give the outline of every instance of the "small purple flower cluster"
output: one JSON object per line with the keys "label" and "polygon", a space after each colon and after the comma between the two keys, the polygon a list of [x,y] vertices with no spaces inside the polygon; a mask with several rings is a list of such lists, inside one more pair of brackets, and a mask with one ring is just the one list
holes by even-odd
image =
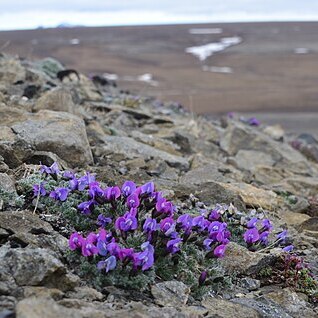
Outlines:
{"label": "small purple flower cluster", "polygon": [[[262,220],[256,217],[253,217],[246,223],[245,227],[247,228],[243,236],[244,240],[249,248],[253,250],[259,246],[265,247],[269,245],[269,237],[273,229],[273,225],[269,219],[264,219]],[[287,234],[287,230],[284,230],[276,235],[276,239],[271,246],[284,245],[286,240]],[[293,250],[293,245],[288,245],[283,248],[283,252],[289,252]]]}

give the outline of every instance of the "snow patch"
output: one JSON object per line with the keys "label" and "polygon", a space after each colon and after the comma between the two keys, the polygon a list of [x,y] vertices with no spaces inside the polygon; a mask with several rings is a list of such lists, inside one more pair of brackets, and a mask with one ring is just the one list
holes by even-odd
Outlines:
{"label": "snow patch", "polygon": [[239,37],[228,37],[220,39],[220,42],[215,42],[207,44],[200,46],[187,47],[184,52],[192,54],[199,58],[200,61],[203,61],[210,56],[217,52],[218,52],[222,51],[231,46],[236,45],[242,42],[242,39]]}

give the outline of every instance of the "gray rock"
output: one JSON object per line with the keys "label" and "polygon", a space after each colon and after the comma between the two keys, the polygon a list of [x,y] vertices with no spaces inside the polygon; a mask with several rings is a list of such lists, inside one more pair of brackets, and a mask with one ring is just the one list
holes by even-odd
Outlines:
{"label": "gray rock", "polygon": [[249,318],[259,318],[261,317],[257,311],[253,309],[246,306],[229,301],[223,299],[210,297],[202,301],[203,306],[208,309],[208,317],[232,318],[240,317]]}
{"label": "gray rock", "polygon": [[279,256],[279,251],[273,250],[268,254],[259,252],[255,253],[250,251],[246,248],[231,241],[228,245],[226,252],[226,256],[220,260],[220,264],[225,271],[230,274],[236,273],[239,275],[250,275],[259,273],[260,270],[265,267],[270,266],[276,261]]}
{"label": "gray rock", "polygon": [[0,143],[0,153],[5,159],[8,154],[5,150],[12,152],[11,156],[20,161],[25,161],[32,156],[33,151],[46,151],[55,153],[62,159],[66,161],[71,166],[81,166],[89,164],[93,161],[91,152],[86,133],[85,126],[82,120],[75,116],[69,113],[57,112],[46,110],[41,110],[40,112],[30,115],[28,120],[12,126],[12,131],[16,134],[14,143],[4,142],[4,146],[1,150],[1,140]]}
{"label": "gray rock", "polygon": [[282,307],[293,317],[298,318],[306,317],[313,318],[317,317],[318,312],[313,310],[310,306],[308,302],[303,299],[295,292],[285,287],[285,289],[268,293],[265,298],[269,298]]}
{"label": "gray rock", "polygon": [[157,304],[163,306],[179,306],[184,305],[187,303],[190,291],[190,288],[183,283],[178,281],[165,281],[167,282],[157,283],[151,287],[151,292]]}
{"label": "gray rock", "polygon": [[250,291],[252,291],[256,290],[260,288],[260,281],[256,279],[248,278],[250,277],[245,277],[240,280],[240,283],[241,287],[246,289]]}
{"label": "gray rock", "polygon": [[11,249],[6,246],[2,246],[0,249],[0,276],[1,280],[0,289],[4,290],[5,293],[14,291],[17,287],[28,286],[44,286],[61,288],[63,290],[69,290],[75,287],[78,282],[74,276],[67,273],[65,266],[54,256],[52,252],[46,249],[36,248],[19,248]]}
{"label": "gray rock", "polygon": [[292,316],[286,312],[283,308],[273,301],[269,299],[262,296],[256,299],[254,298],[242,298],[232,299],[233,302],[240,304],[255,310],[259,315],[259,317],[266,318],[290,318],[294,317]]}
{"label": "gray rock", "polygon": [[64,88],[59,88],[59,87],[52,90],[45,92],[36,102],[33,109],[37,111],[44,109],[50,109],[48,110],[67,112],[72,113],[76,113],[76,107],[73,101],[70,91]]}
{"label": "gray rock", "polygon": [[108,136],[104,138],[105,144],[100,151],[100,155],[112,157],[116,161],[141,157],[146,160],[153,158],[158,158],[164,161],[169,165],[176,168],[183,170],[187,170],[189,166],[188,160],[182,157],[170,154],[166,152],[136,141],[133,139],[128,137]]}
{"label": "gray rock", "polygon": [[41,60],[35,63],[35,67],[36,67],[52,78],[56,78],[57,73],[65,68],[63,66],[60,62],[53,58],[49,57],[46,58]]}
{"label": "gray rock", "polygon": [[297,173],[309,173],[311,170],[306,158],[286,143],[276,141],[266,135],[255,129],[238,122],[230,122],[221,139],[220,145],[222,149],[232,156],[236,155],[239,150],[247,150],[260,151],[270,155],[275,164],[276,167],[282,167]]}
{"label": "gray rock", "polygon": [[16,192],[14,181],[10,176],[5,173],[0,173],[0,189],[1,189],[7,192]]}
{"label": "gray rock", "polygon": [[272,166],[275,162],[271,156],[270,155],[260,151],[248,150],[239,150],[236,155],[235,157],[235,161],[238,168],[243,169],[250,171],[254,171],[255,167],[263,165],[266,166]]}

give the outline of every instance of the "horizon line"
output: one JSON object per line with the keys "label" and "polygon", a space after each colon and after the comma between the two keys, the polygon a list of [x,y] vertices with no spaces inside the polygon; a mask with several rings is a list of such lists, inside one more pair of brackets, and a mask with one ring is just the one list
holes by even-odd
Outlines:
{"label": "horizon line", "polygon": [[246,20],[221,21],[213,22],[206,21],[206,22],[202,21],[198,22],[175,22],[141,23],[135,23],[119,24],[113,23],[115,24],[95,25],[84,25],[70,24],[66,22],[62,22],[54,26],[44,26],[40,25],[36,27],[32,28],[23,28],[1,29],[0,27],[0,32],[21,31],[47,30],[50,29],[64,29],[87,28],[95,28],[128,27],[136,27],[159,26],[166,26],[189,25],[196,25],[219,24],[238,24],[261,23],[313,23],[318,22],[318,17],[317,20],[298,19],[284,20],[286,19],[279,20],[275,19],[253,20],[246,21]]}

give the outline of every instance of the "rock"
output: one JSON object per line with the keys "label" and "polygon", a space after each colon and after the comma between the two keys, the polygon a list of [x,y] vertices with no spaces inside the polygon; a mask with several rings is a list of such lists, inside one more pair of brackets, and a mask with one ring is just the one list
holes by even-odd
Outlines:
{"label": "rock", "polygon": [[178,281],[165,281],[167,282],[158,283],[152,286],[151,287],[151,292],[157,304],[163,306],[173,306],[179,307],[177,306],[183,305],[187,303],[190,291],[190,288],[183,283]]}
{"label": "rock", "polygon": [[1,310],[0,313],[0,318],[15,318],[16,316],[14,311],[13,310],[9,310],[5,309],[6,310]]}
{"label": "rock", "polygon": [[289,314],[293,317],[298,318],[306,317],[311,318],[317,317],[318,312],[309,307],[309,304],[304,300],[296,293],[287,288],[275,292],[271,292],[265,295],[267,299],[268,298],[272,300],[276,303],[283,307],[287,312]]}
{"label": "rock", "polygon": [[239,150],[236,155],[235,158],[235,162],[238,168],[250,171],[254,171],[255,167],[260,166],[273,166],[275,162],[271,156],[270,155],[263,152],[251,150]]}
{"label": "rock", "polygon": [[263,129],[263,132],[271,137],[275,140],[282,140],[284,136],[285,133],[283,128],[279,125],[275,125],[271,126],[267,126],[267,127]]}
{"label": "rock", "polygon": [[305,214],[287,211],[281,211],[279,215],[284,223],[285,221],[287,225],[296,226],[297,226],[310,219],[310,216],[309,216]]}
{"label": "rock", "polygon": [[180,179],[179,182],[184,184],[197,185],[201,186],[205,183],[221,181],[225,182],[231,178],[224,177],[222,173],[220,171],[218,165],[214,164],[207,164],[207,165],[192,170],[183,175]]}
{"label": "rock", "polygon": [[286,143],[278,142],[263,134],[259,131],[255,129],[238,122],[231,122],[226,129],[221,139],[220,144],[221,148],[230,155],[233,156],[237,154],[239,150],[250,150],[263,152],[270,156],[275,163],[275,167],[282,167],[293,172],[302,173],[310,172],[310,167],[305,158],[298,152]]}
{"label": "rock", "polygon": [[0,285],[0,291],[4,289],[6,293],[15,290],[17,286],[38,286],[57,287],[66,290],[74,288],[78,282],[73,276],[68,274],[64,265],[47,249],[35,248],[20,248],[10,249],[6,246],[2,246],[0,249],[0,276],[2,282]]}
{"label": "rock", "polygon": [[[14,181],[10,176],[5,173],[0,173],[0,189],[5,190],[3,191],[15,193],[16,191]],[[0,225],[1,227],[1,222]]]}
{"label": "rock", "polygon": [[58,72],[64,69],[63,65],[60,62],[53,58],[49,57],[46,57],[48,58],[43,59],[36,63],[35,64],[36,67],[52,78],[56,78]]}
{"label": "rock", "polygon": [[222,187],[235,193],[240,196],[245,204],[249,207],[261,207],[265,209],[271,210],[279,205],[280,201],[276,194],[272,191],[260,189],[248,184],[242,183],[219,183]]}
{"label": "rock", "polygon": [[96,290],[92,288],[84,286],[82,287],[76,287],[74,290],[67,293],[67,297],[69,298],[82,299],[87,301],[102,300],[104,297],[104,295]]}
{"label": "rock", "polygon": [[0,82],[4,82],[8,84],[12,84],[18,81],[24,81],[25,79],[26,73],[25,69],[21,64],[21,62],[17,59],[5,56],[6,57],[0,57]]}
{"label": "rock", "polygon": [[230,274],[236,273],[239,275],[250,275],[259,273],[261,269],[274,263],[277,258],[279,253],[274,250],[269,254],[257,252],[251,252],[246,248],[231,241],[228,245],[226,252],[226,256],[220,260],[220,264],[225,271]]}
{"label": "rock", "polygon": [[240,317],[249,318],[259,318],[261,317],[256,310],[253,309],[246,306],[229,301],[222,299],[210,297],[201,302],[203,306],[208,309],[208,317],[232,318]]}
{"label": "rock", "polygon": [[318,233],[318,217],[312,217],[310,218],[309,218],[302,223],[300,224],[299,228],[302,230],[317,231]]}
{"label": "rock", "polygon": [[[35,114],[29,115],[29,119],[23,122],[15,124],[11,128],[15,134],[14,138],[14,142],[4,142],[2,146],[0,140],[0,153],[5,159],[9,166],[14,166],[19,162],[25,161],[32,157],[33,151],[46,151],[55,153],[62,159],[66,161],[71,166],[82,166],[92,163],[92,156],[83,121],[77,117],[68,113],[50,111],[48,110],[42,110]],[[10,158],[15,159],[9,162]]]}
{"label": "rock", "polygon": [[250,278],[249,277],[245,277],[240,280],[240,283],[241,287],[250,291],[253,291],[259,289],[261,284],[259,280]]}
{"label": "rock", "polygon": [[232,299],[233,302],[243,305],[248,308],[253,309],[257,312],[259,316],[257,317],[268,318],[278,317],[281,318],[292,318],[292,316],[287,313],[283,308],[273,301],[263,296],[261,296],[257,298],[258,299],[244,297],[240,298]]}
{"label": "rock", "polygon": [[57,232],[54,231],[50,224],[40,219],[37,215],[27,211],[16,211],[12,212],[0,212],[0,229],[6,229],[10,234],[7,240],[12,244],[19,246],[24,246],[31,245],[37,247],[52,249],[57,255],[62,254],[68,250],[68,246],[67,239]]}
{"label": "rock", "polygon": [[75,114],[76,112],[76,107],[73,101],[72,96],[69,90],[62,88],[59,87],[52,90],[45,92],[36,102],[34,106],[33,110],[38,111],[43,109],[47,109],[49,110],[67,112]]}
{"label": "rock", "polygon": [[26,286],[28,287],[23,287],[23,297],[26,298],[34,297],[39,298],[51,298],[55,300],[59,300],[65,297],[65,293],[64,293],[60,290],[56,288],[49,288],[41,286]]}
{"label": "rock", "polygon": [[148,160],[152,158],[158,158],[164,161],[169,165],[176,168],[183,170],[187,170],[189,167],[189,163],[185,158],[167,153],[165,152],[136,141],[133,139],[128,137],[108,136],[103,139],[105,144],[100,151],[99,155],[108,156],[112,157],[113,160],[118,161],[126,159],[131,159],[141,157],[145,160]]}

